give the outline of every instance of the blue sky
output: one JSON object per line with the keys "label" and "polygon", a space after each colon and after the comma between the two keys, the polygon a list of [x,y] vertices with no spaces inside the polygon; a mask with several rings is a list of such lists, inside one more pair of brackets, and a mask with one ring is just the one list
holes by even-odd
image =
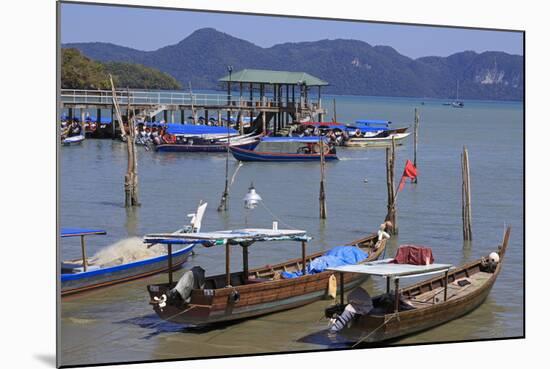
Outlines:
{"label": "blue sky", "polygon": [[285,42],[311,41],[340,38],[361,40],[373,45],[385,45],[393,47],[402,54],[414,58],[425,56],[445,56],[465,50],[472,50],[477,52],[490,51],[502,51],[513,54],[523,54],[523,35],[518,32],[491,31],[419,26],[411,26],[369,23],[302,19],[168,10],[72,4],[63,3],[61,15],[61,43],[76,42],[108,42],[141,50],[154,50],[161,47],[177,43],[197,29],[210,27],[254,43],[259,46],[266,47]]}

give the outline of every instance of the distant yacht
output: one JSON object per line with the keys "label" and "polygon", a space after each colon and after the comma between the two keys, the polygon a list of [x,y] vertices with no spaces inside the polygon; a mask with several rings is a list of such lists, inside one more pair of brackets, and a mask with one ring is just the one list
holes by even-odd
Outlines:
{"label": "distant yacht", "polygon": [[443,103],[444,106],[451,106],[454,108],[463,108],[464,106],[464,102],[459,100],[458,97],[458,95],[459,83],[457,79],[456,97],[455,101],[451,102]]}

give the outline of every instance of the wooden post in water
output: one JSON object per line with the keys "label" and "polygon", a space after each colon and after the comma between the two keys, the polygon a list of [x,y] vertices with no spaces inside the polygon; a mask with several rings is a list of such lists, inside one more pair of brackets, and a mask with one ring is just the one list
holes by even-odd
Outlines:
{"label": "wooden post in water", "polygon": [[324,141],[321,135],[319,140],[320,156],[320,168],[321,172],[320,189],[319,199],[320,207],[320,219],[326,219],[327,217],[326,201],[325,188],[325,164]]}
{"label": "wooden post in water", "polygon": [[471,241],[472,237],[471,220],[472,222],[471,213],[471,203],[470,180],[470,174],[468,152],[466,147],[464,145],[462,156],[461,154],[462,170],[462,208],[463,230],[463,239],[466,241]]}
{"label": "wooden post in water", "polygon": [[228,188],[229,162],[229,158],[230,136],[230,132],[229,130],[230,126],[230,122],[228,119],[227,124],[227,136],[226,151],[225,174],[225,184],[224,191],[221,198],[220,203],[217,209],[219,211],[217,212],[226,211],[227,209],[227,203],[229,194],[228,193]]}
{"label": "wooden post in water", "polygon": [[392,141],[392,145],[386,149],[386,166],[387,188],[387,214],[385,220],[391,222],[392,226],[391,233],[395,235],[398,233],[397,221],[396,212],[396,194],[394,182],[394,174],[395,152],[395,140],[393,137]]}
{"label": "wooden post in water", "polygon": [[[415,109],[414,130],[414,163],[415,168],[419,168],[417,166],[417,156],[418,138],[419,118],[419,113],[416,107]],[[417,179],[418,175],[413,179],[413,183],[417,183]]]}
{"label": "wooden post in water", "polygon": [[[118,122],[119,122],[119,126],[121,129],[121,136],[124,141],[126,134],[123,126],[123,122],[119,106],[118,104],[116,92],[113,80],[111,75],[109,75],[111,86],[112,92],[112,96],[113,104]],[[113,138],[115,138],[116,133],[116,129],[115,122],[116,121],[112,120],[113,130]]]}
{"label": "wooden post in water", "polygon": [[337,121],[336,108],[336,100],[334,97],[333,102],[333,122],[336,122]]}

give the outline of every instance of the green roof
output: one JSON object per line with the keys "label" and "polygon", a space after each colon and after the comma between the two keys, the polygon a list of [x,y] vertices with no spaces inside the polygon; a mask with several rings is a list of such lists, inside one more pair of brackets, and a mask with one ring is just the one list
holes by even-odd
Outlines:
{"label": "green roof", "polygon": [[[250,69],[244,69],[231,74],[231,82],[255,83],[274,84],[282,84],[295,85],[299,83],[304,83],[308,86],[323,86],[328,85],[328,83],[305,72],[296,72]],[[221,82],[229,82],[229,75],[228,75],[218,80]]]}

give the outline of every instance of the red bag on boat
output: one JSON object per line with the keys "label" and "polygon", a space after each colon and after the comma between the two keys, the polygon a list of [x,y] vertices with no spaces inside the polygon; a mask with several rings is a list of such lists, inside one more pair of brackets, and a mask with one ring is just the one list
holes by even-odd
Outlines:
{"label": "red bag on boat", "polygon": [[402,264],[423,265],[428,265],[434,263],[434,259],[431,248],[423,246],[409,245],[401,245],[398,250],[395,258],[390,263]]}

